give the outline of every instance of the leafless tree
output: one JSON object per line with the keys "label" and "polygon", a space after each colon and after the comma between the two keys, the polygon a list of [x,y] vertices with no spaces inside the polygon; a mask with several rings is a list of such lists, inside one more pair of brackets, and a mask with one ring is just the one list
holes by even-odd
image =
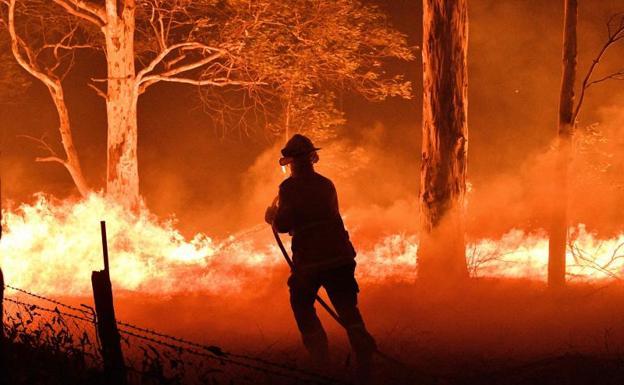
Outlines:
{"label": "leafless tree", "polygon": [[22,99],[30,84],[30,82],[14,59],[11,53],[10,42],[6,34],[0,34],[0,105],[8,105],[13,104]]}
{"label": "leafless tree", "polygon": [[62,82],[72,66],[75,50],[88,46],[77,44],[75,36],[78,30],[78,26],[69,16],[59,20],[58,15],[51,15],[46,11],[45,2],[32,2],[30,10],[36,10],[40,18],[52,18],[58,22],[48,27],[43,26],[40,20],[29,18],[29,22],[23,23],[19,31],[15,21],[17,4],[15,0],[3,0],[7,8],[2,18],[3,25],[8,33],[10,50],[14,58],[21,68],[40,81],[46,86],[54,103],[59,121],[59,131],[65,154],[60,155],[41,139],[37,139],[48,154],[35,160],[42,162],[56,162],[64,166],[70,174],[78,190],[83,196],[88,193],[89,188],[82,171],[77,151],[75,147],[71,129],[71,125]]}
{"label": "leafless tree", "polygon": [[587,90],[594,85],[609,80],[624,80],[624,67],[614,72],[594,78],[596,69],[607,53],[609,49],[615,44],[624,40],[624,12],[611,16],[606,25],[607,33],[607,38],[603,45],[598,52],[592,61],[582,82],[579,99],[574,109],[574,113],[573,118],[575,123],[577,121]]}
{"label": "leafless tree", "polygon": [[567,217],[569,168],[573,138],[577,121],[587,90],[593,85],[612,79],[624,80],[624,69],[594,79],[595,70],[611,46],[624,38],[624,14],[617,14],[611,17],[607,23],[607,39],[593,60],[582,82],[578,102],[575,103],[575,86],[577,59],[577,21],[578,7],[577,0],[565,0],[564,32],[563,45],[563,73],[560,97],[559,118],[556,152],[553,202],[549,236],[549,249],[548,282],[551,287],[560,287],[565,284],[566,266],[566,255],[568,235],[568,221]]}
{"label": "leafless tree", "polygon": [[574,122],[574,88],[576,76],[577,58],[577,28],[578,6],[577,0],[564,0],[563,66],[563,71],[559,107],[559,122],[558,126],[555,168],[553,204],[549,234],[548,284],[552,287],[559,287],[565,284],[565,264],[567,229],[567,199],[568,169]]}

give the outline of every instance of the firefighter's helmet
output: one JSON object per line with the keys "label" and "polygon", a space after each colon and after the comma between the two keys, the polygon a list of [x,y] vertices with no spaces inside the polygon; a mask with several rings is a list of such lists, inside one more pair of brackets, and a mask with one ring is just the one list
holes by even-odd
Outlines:
{"label": "firefighter's helmet", "polygon": [[281,151],[283,157],[279,160],[279,164],[283,166],[293,162],[295,159],[304,157],[313,153],[321,149],[316,147],[308,137],[300,134],[294,134]]}

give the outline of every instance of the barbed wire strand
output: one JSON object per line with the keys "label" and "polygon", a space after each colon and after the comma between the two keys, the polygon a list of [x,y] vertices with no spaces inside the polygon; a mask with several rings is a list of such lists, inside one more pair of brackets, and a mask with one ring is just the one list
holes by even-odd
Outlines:
{"label": "barbed wire strand", "polygon": [[66,304],[54,299],[37,294],[31,292],[24,289],[19,288],[9,285],[5,284],[4,287],[10,289],[14,290],[35,298],[52,303],[59,306],[63,307],[85,314],[89,313],[89,311]]}
{"label": "barbed wire strand", "polygon": [[87,322],[91,324],[93,323],[93,320],[84,317],[69,313],[61,311],[57,309],[51,309],[43,307],[39,305],[25,302],[6,297],[5,296],[4,300],[15,304],[24,306],[32,310],[39,310],[51,313],[63,315],[71,318],[76,319]]}
{"label": "barbed wire strand", "polygon": [[[297,377],[273,370],[267,369],[257,365],[252,365],[231,359],[236,358],[256,362],[263,365],[277,368],[281,370],[301,374],[302,376],[314,378],[317,380],[311,380],[307,379],[307,382],[322,384],[330,383],[337,384],[347,384],[345,382],[317,373],[298,368],[285,364],[278,363],[258,357],[248,355],[226,352],[219,347],[214,345],[207,345],[201,344],[191,341],[125,322],[117,321],[118,325],[133,329],[142,332],[205,350],[211,354],[199,352],[182,346],[171,344],[161,340],[144,336],[125,330],[119,330],[126,334],[175,349],[182,349],[193,354],[211,358],[217,360],[226,361],[239,366],[269,374],[279,375],[300,380],[307,378]],[[53,309],[47,308],[40,305],[25,302],[6,297],[6,301],[27,307],[31,310],[38,310],[61,315],[93,324],[94,320],[92,319],[61,311],[57,308]],[[47,302],[79,312],[82,314],[90,314],[87,310],[81,309],[44,296],[40,295],[9,285],[4,285],[5,287]]]}
{"label": "barbed wire strand", "polygon": [[259,357],[248,355],[229,352],[225,351],[218,346],[201,344],[178,337],[159,332],[155,330],[137,326],[123,321],[117,321],[118,325],[119,325],[153,335],[205,350],[218,357],[223,356],[227,356],[257,362],[266,365],[289,371],[298,372],[305,375],[322,378],[328,381],[335,382],[339,381],[333,378],[290,365],[275,362]]}
{"label": "barbed wire strand", "polygon": [[179,351],[184,351],[188,353],[223,363],[223,362],[260,372],[265,374],[283,377],[300,381],[312,384],[347,384],[337,380],[328,380],[316,374],[309,377],[317,377],[315,378],[309,378],[304,376],[300,376],[271,369],[234,360],[225,356],[216,356],[211,353],[207,353],[178,345],[173,344],[165,341],[139,334],[123,329],[119,329],[119,332],[128,335]]}

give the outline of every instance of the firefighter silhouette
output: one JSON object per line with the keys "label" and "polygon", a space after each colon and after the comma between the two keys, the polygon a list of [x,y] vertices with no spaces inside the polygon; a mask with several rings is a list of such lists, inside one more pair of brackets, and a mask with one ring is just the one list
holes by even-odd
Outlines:
{"label": "firefighter silhouette", "polygon": [[279,161],[280,165],[290,167],[291,175],[279,187],[279,204],[268,207],[264,219],[280,233],[289,233],[292,237],[293,270],[288,282],[290,293],[290,303],[305,347],[314,361],[319,364],[327,364],[329,355],[327,335],[316,313],[314,305],[318,290],[323,286],[347,331],[349,340],[356,359],[356,374],[362,380],[368,376],[376,346],[373,337],[368,333],[357,305],[359,288],[354,274],[356,266],[355,258],[356,253],[341,218],[336,190],[332,182],[314,170],[314,164],[319,161],[318,149],[307,136],[295,134],[281,151],[283,156]]}

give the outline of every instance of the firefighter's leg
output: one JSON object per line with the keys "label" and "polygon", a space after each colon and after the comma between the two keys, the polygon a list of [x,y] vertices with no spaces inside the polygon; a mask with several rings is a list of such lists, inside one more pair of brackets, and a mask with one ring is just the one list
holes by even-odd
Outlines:
{"label": "firefighter's leg", "polygon": [[366,329],[362,316],[357,305],[357,297],[359,290],[354,274],[355,266],[346,266],[327,273],[323,278],[323,284],[336,311],[346,326],[350,343],[356,359],[356,374],[358,378],[358,383],[369,383],[371,371],[373,355],[376,349],[376,344],[374,339]]}
{"label": "firefighter's leg", "polygon": [[288,280],[290,292],[290,302],[297,324],[298,328],[301,333],[303,343],[313,360],[318,363],[325,363],[328,359],[328,343],[327,336],[318,317],[314,306],[315,298],[320,286],[313,277],[306,277],[300,278],[293,275]]}

